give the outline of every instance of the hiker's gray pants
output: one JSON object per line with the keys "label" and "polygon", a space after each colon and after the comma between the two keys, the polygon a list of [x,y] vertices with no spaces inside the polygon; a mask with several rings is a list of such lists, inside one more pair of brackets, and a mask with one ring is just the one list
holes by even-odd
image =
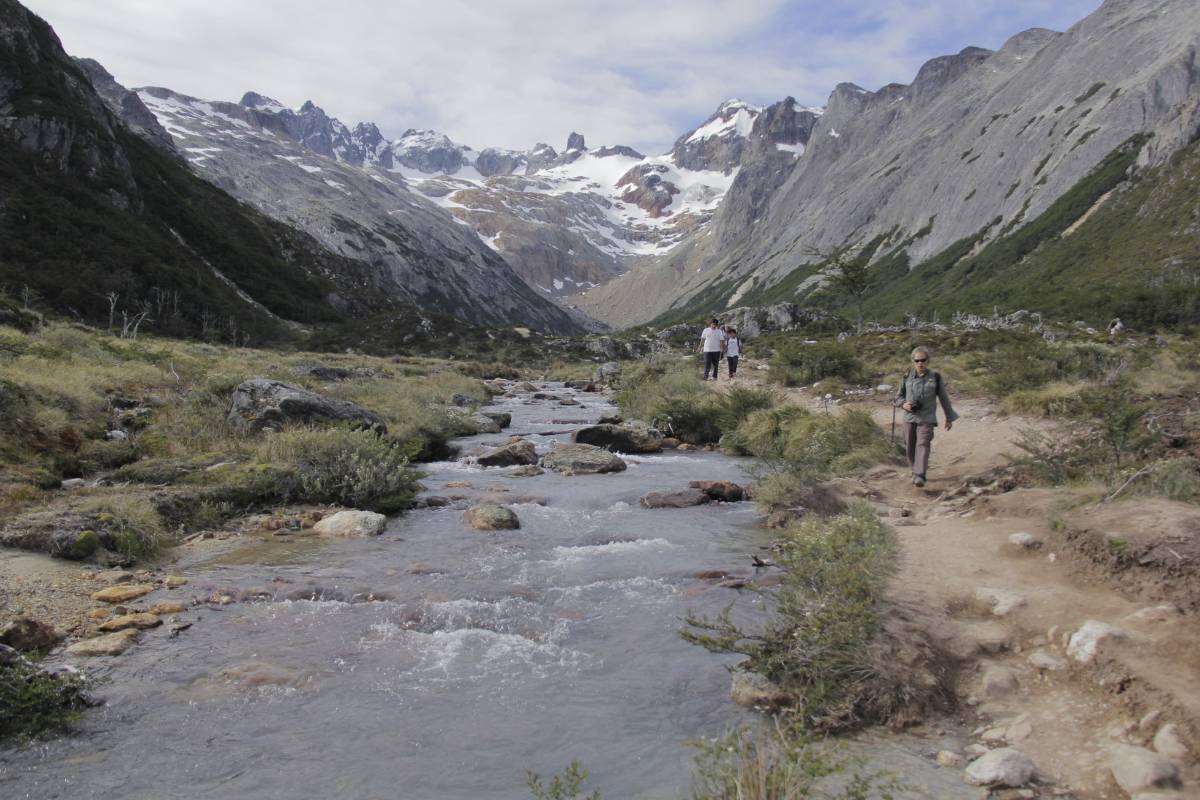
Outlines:
{"label": "hiker's gray pants", "polygon": [[914,476],[918,476],[925,479],[931,450],[931,445],[934,434],[934,425],[926,423],[916,423],[904,422],[905,432],[906,455]]}

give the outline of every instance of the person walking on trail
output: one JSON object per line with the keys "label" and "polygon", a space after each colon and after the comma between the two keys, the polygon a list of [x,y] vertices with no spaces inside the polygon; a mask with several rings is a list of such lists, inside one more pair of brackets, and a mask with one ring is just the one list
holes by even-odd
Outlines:
{"label": "person walking on trail", "polygon": [[718,370],[726,339],[726,333],[720,328],[718,319],[712,318],[708,327],[703,330],[697,350],[702,350],[704,354],[704,380],[708,380],[710,371],[714,381],[718,379]]}
{"label": "person walking on trail", "polygon": [[732,381],[737,371],[739,359],[741,355],[741,344],[735,328],[726,327],[725,355],[728,367],[729,376],[729,380]]}
{"label": "person walking on trail", "polygon": [[931,446],[937,421],[937,403],[941,403],[946,416],[946,431],[950,430],[958,416],[952,407],[948,393],[940,374],[929,368],[930,351],[924,347],[917,347],[912,352],[913,367],[905,374],[893,404],[905,410],[904,425],[906,455],[912,471],[912,483],[919,488],[925,485]]}

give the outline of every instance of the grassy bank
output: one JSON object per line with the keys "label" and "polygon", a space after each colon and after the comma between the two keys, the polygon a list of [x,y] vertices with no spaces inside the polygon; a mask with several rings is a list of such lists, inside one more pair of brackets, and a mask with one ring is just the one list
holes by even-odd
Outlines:
{"label": "grassy bank", "polygon": [[[411,462],[444,454],[449,438],[473,431],[467,411],[490,397],[479,376],[489,373],[486,363],[259,350],[157,338],[122,339],[73,324],[53,323],[27,331],[0,327],[0,511],[4,516],[6,542],[80,559],[103,548],[130,559],[147,558],[188,532],[217,527],[233,516],[286,503],[326,503],[391,512],[406,506],[417,485]],[[362,406],[379,414],[389,427],[386,436],[343,428],[296,428],[268,436],[248,434],[226,424],[233,391],[244,379],[270,378]],[[75,534],[62,548],[38,547],[38,542],[67,529]],[[83,477],[85,485],[62,491],[61,481]],[[449,406],[452,398],[468,410]]]}

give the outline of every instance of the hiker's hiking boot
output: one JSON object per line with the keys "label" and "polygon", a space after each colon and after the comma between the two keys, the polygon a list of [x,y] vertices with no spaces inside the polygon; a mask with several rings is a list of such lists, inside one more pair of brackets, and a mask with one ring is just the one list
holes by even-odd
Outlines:
{"label": "hiker's hiking boot", "polygon": [[925,477],[919,476],[914,476],[913,481],[913,485],[918,488],[924,487],[926,483]]}

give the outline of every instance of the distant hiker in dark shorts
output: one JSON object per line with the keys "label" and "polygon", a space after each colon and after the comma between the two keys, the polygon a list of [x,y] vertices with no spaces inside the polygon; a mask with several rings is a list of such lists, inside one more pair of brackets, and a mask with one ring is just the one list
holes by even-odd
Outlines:
{"label": "distant hiker in dark shorts", "polygon": [[924,487],[931,450],[931,444],[937,424],[937,403],[941,403],[946,416],[946,431],[950,430],[958,416],[953,409],[944,383],[939,373],[929,369],[929,349],[917,346],[912,353],[913,366],[902,381],[893,404],[905,410],[904,427],[907,459],[912,470],[913,484],[918,487]]}
{"label": "distant hiker in dark shorts", "polygon": [[741,345],[735,328],[727,327],[726,330],[725,351],[725,355],[728,366],[729,376],[729,380],[733,380],[737,370],[739,359],[741,355]]}
{"label": "distant hiker in dark shorts", "polygon": [[700,342],[697,347],[698,351],[703,351],[705,364],[704,379],[708,381],[710,370],[714,381],[718,379],[718,370],[725,342],[726,334],[719,326],[719,320],[712,318],[709,326],[702,332]]}

